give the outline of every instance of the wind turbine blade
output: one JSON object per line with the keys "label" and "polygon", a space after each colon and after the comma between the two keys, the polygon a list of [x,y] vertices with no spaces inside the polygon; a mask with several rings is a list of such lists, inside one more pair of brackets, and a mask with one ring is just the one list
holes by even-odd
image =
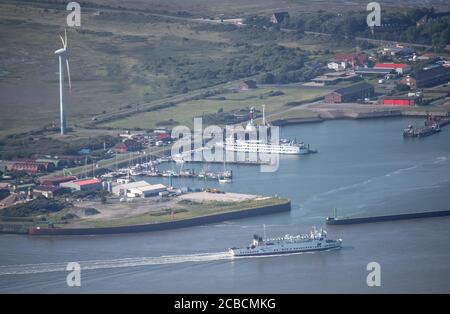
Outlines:
{"label": "wind turbine blade", "polygon": [[65,28],[65,43],[64,48],[68,47],[67,46],[67,33]]}
{"label": "wind turbine blade", "polygon": [[66,59],[66,65],[68,78],[69,86],[70,91],[71,89],[71,80],[70,73],[69,62],[67,58]]}
{"label": "wind turbine blade", "polygon": [[65,47],[65,45],[63,37],[60,35],[59,36],[62,42],[64,49]]}

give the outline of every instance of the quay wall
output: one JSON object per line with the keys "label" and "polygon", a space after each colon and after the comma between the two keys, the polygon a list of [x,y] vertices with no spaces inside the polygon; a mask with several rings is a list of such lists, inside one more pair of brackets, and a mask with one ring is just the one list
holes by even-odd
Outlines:
{"label": "quay wall", "polygon": [[28,234],[29,230],[29,225],[25,224],[11,224],[1,223],[0,226],[0,233],[15,234]]}
{"label": "quay wall", "polygon": [[400,214],[390,215],[372,216],[368,217],[340,218],[327,218],[326,223],[328,225],[346,225],[353,224],[370,223],[392,221],[398,220],[415,219],[424,218],[439,217],[450,216],[450,210],[442,210],[440,211],[435,211],[419,212]]}

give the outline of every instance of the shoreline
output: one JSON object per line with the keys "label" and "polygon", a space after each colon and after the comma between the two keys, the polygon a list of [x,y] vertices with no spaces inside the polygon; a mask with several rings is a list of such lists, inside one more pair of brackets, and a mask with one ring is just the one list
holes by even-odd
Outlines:
{"label": "shoreline", "polygon": [[319,113],[317,117],[311,118],[293,118],[277,119],[270,122],[274,125],[282,127],[289,125],[303,124],[314,123],[321,123],[326,121],[339,120],[357,120],[390,118],[401,117],[410,117],[425,118],[430,114],[434,115],[438,117],[446,117],[450,116],[450,112],[440,111],[435,112],[429,111],[422,111],[396,110],[384,110],[363,112],[345,111],[341,111],[337,114],[333,115],[332,111],[337,109],[326,111],[326,115]]}
{"label": "shoreline", "polygon": [[394,221],[401,220],[429,218],[450,216],[450,210],[445,210],[429,211],[425,211],[406,213],[402,213],[381,215],[375,216],[353,217],[340,217],[342,218],[327,217],[326,222],[327,225],[346,225],[357,224],[372,223]]}
{"label": "shoreline", "polygon": [[291,201],[287,200],[278,204],[250,208],[242,210],[238,209],[220,213],[200,216],[165,222],[143,224],[103,227],[66,228],[60,228],[56,227],[52,228],[46,227],[33,226],[25,224],[0,223],[0,234],[16,234],[39,235],[48,235],[52,236],[59,235],[100,235],[147,232],[159,231],[197,226],[237,219],[248,218],[258,216],[287,212],[291,210]]}

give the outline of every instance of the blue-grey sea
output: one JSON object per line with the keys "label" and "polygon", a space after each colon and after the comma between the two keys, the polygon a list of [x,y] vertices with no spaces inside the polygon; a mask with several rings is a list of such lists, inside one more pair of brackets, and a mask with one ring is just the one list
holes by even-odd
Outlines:
{"label": "blue-grey sea", "polygon": [[[278,171],[271,173],[261,173],[258,166],[230,165],[234,173],[233,183],[226,185],[192,179],[173,180],[175,186],[219,187],[227,191],[282,196],[292,200],[292,212],[189,228],[150,233],[102,236],[34,237],[19,235],[0,235],[0,292],[74,293],[89,292],[211,293],[332,293],[345,292],[368,293],[391,292],[450,292],[450,217],[328,227],[328,236],[343,238],[343,248],[339,250],[272,257],[259,257],[231,259],[226,252],[228,247],[248,245],[254,233],[262,233],[265,223],[267,236],[275,236],[308,232],[311,226],[323,227],[326,218],[336,207],[340,216],[381,214],[427,210],[450,209],[450,125],[437,134],[423,139],[403,139],[402,130],[408,123],[423,124],[423,119],[402,118],[368,120],[338,120],[321,123],[287,126],[282,129],[282,137],[301,139],[319,150],[318,154],[303,156],[283,156]],[[66,262],[81,262],[81,287],[68,287],[66,283]],[[367,264],[374,261],[381,265],[381,287],[367,287]],[[168,183],[166,179],[156,178],[152,182]]]}

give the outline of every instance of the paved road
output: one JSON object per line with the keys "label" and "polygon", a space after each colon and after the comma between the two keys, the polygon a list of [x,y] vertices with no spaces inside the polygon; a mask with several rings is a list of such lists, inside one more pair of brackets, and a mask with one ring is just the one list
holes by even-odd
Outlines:
{"label": "paved road", "polygon": [[[394,41],[382,40],[370,38],[362,37],[354,37],[355,39],[360,40],[364,40],[374,44],[381,45],[394,45],[399,44],[407,46],[417,47],[421,47],[432,48],[432,46],[430,45],[421,44],[409,43]],[[319,32],[305,31],[305,34],[315,35],[324,36],[332,36],[335,34],[321,33]]]}
{"label": "paved road", "polygon": [[86,119],[80,120],[79,124],[80,126],[87,125],[94,125],[103,122],[118,119],[122,117],[147,111],[152,108],[162,105],[170,103],[177,104],[181,104],[189,101],[197,97],[209,92],[214,92],[215,90],[226,89],[232,89],[237,88],[240,82],[250,79],[254,79],[254,76],[249,77],[216,85],[186,93],[168,97],[144,103],[140,103],[138,107],[132,108],[121,109],[109,112],[104,114],[100,114],[95,116],[95,122],[91,119]]}

